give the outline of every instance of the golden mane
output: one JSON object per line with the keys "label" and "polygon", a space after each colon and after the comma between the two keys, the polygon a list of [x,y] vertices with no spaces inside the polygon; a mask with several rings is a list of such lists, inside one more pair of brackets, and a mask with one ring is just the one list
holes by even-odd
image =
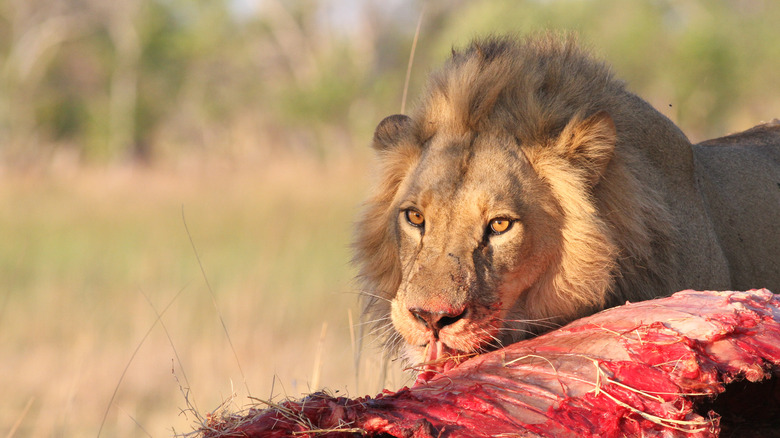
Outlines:
{"label": "golden mane", "polygon": [[427,92],[413,117],[417,122],[418,137],[423,140],[430,138],[439,129],[450,129],[459,132],[484,130],[496,125],[520,134],[523,142],[539,142],[553,137],[577,114],[591,114],[617,105],[616,99],[623,91],[623,83],[615,79],[607,65],[593,59],[580,48],[574,37],[560,37],[553,34],[545,34],[538,37],[528,37],[520,43],[508,37],[496,37],[476,41],[462,52],[453,51],[453,55],[443,68],[431,76]]}

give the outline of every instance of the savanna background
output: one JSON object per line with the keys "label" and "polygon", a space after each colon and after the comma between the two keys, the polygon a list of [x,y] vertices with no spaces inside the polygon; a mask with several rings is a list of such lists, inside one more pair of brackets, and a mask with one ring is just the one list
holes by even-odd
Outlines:
{"label": "savanna background", "polygon": [[476,34],[564,29],[575,31],[639,93],[675,122],[695,141],[731,133],[780,116],[780,2],[769,0],[515,0],[511,1],[299,0],[0,0],[0,405],[0,437],[167,436],[191,432],[201,418],[224,404],[233,411],[262,399],[278,400],[323,388],[356,396],[410,383],[396,362],[384,360],[375,343],[360,330],[349,248],[353,223],[372,181],[370,139],[377,121],[401,110],[407,64],[419,19],[420,31],[408,88],[410,106],[420,91],[427,73]]}

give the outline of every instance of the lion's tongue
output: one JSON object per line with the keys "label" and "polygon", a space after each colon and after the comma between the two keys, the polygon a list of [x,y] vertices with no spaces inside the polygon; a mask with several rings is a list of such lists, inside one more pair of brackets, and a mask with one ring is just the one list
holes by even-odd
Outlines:
{"label": "lion's tongue", "polygon": [[455,359],[449,357],[458,355],[457,351],[447,346],[440,341],[432,341],[427,348],[427,354],[423,365],[423,369],[418,375],[414,386],[426,383],[436,376],[453,368],[457,363]]}

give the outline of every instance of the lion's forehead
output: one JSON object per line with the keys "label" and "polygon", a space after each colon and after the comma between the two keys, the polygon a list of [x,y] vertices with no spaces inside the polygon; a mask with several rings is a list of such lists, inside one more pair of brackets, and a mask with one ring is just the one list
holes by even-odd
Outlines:
{"label": "lion's forehead", "polygon": [[522,207],[524,186],[530,184],[533,177],[531,168],[517,145],[508,143],[512,140],[487,136],[475,140],[455,141],[447,139],[436,142],[427,148],[414,172],[410,176],[412,180],[405,197],[424,208],[433,206],[485,210],[487,214],[492,209],[518,209]]}

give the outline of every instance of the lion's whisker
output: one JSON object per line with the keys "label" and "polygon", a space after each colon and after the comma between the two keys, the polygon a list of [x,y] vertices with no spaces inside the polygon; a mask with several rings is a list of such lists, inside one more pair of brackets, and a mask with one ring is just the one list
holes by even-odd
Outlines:
{"label": "lion's whisker", "polygon": [[391,321],[391,318],[388,316],[384,317],[378,318],[371,320],[363,321],[353,324],[353,325],[357,327],[359,326],[372,325],[376,325],[383,322],[387,321]]}
{"label": "lion's whisker", "polygon": [[532,321],[550,321],[554,320],[560,316],[548,316],[548,317],[529,319],[503,319],[503,321],[508,321],[506,322],[513,321],[521,322]]}
{"label": "lion's whisker", "polygon": [[546,319],[524,320],[509,320],[505,319],[501,321],[506,324],[519,323],[521,324],[530,325],[538,327],[542,327],[552,329],[560,328],[561,324],[554,322],[549,322],[550,318],[544,318]]}
{"label": "lion's whisker", "polygon": [[378,325],[368,333],[369,336],[373,336],[382,339],[386,338],[394,329],[392,323],[385,323],[387,324]]}
{"label": "lion's whisker", "polygon": [[392,300],[384,296],[380,295],[376,293],[372,293],[367,291],[361,291],[357,294],[364,296],[372,298],[390,303]]}
{"label": "lion's whisker", "polygon": [[515,328],[505,327],[506,328],[501,328],[500,331],[504,332],[523,333],[532,336],[539,334],[532,331],[524,329],[519,328]]}
{"label": "lion's whisker", "polygon": [[498,349],[503,348],[504,346],[503,342],[496,336],[491,333],[487,330],[483,328],[483,329],[480,330],[487,335],[490,340],[486,345],[493,348]]}

